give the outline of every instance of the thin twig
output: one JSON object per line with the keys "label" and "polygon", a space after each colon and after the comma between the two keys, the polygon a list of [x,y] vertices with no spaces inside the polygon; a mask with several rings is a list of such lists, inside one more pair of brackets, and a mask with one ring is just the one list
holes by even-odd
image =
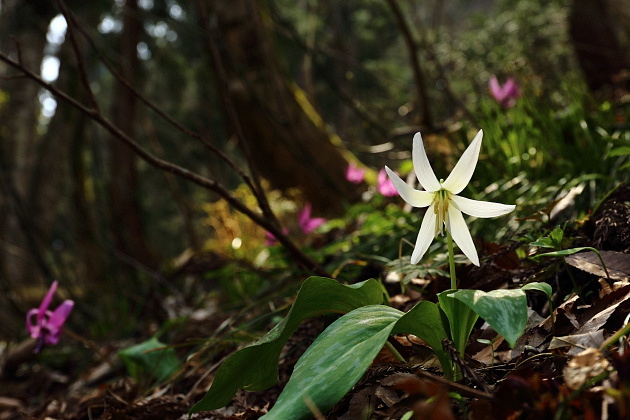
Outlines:
{"label": "thin twig", "polygon": [[456,382],[451,381],[443,377],[434,375],[420,368],[412,370],[414,373],[418,375],[439,383],[446,385],[451,390],[456,392],[463,396],[468,397],[475,398],[484,399],[488,400],[493,398],[492,394],[463,385]]}
{"label": "thin twig", "polygon": [[92,38],[82,26],[77,22],[73,15],[69,12],[71,18],[73,23],[88,43],[101,62],[118,82],[122,84],[139,100],[146,106],[182,133],[201,142],[202,144],[226,163],[241,177],[249,187],[252,183],[249,177],[236,163],[201,134],[186,127],[177,121],[142,94],[109,63]]}
{"label": "thin twig", "polygon": [[270,225],[274,225],[275,229],[273,231],[268,229],[271,234],[291,252],[291,249],[298,251],[302,258],[307,258],[310,262],[310,268],[314,270],[318,275],[329,276],[327,272],[300,251],[283,230],[280,223],[271,208],[261,184],[260,179],[256,172],[256,168],[254,163],[243,132],[238,115],[230,94],[227,90],[228,83],[228,79],[220,52],[217,47],[217,38],[216,29],[209,25],[210,20],[204,3],[200,1],[196,1],[201,17],[201,24],[206,32],[206,43],[214,68],[218,81],[218,88],[221,94],[227,114],[240,144],[247,159],[249,168],[253,175],[253,186],[249,186],[256,198],[263,215],[268,221]]}
{"label": "thin twig", "polygon": [[88,79],[82,52],[75,36],[74,32],[74,28],[79,26],[75,22],[74,16],[70,13],[65,4],[62,0],[55,0],[58,6],[67,23],[67,31],[77,63],[79,71],[79,77],[88,97],[89,102],[91,107],[98,111],[99,108],[98,101],[97,101]]}
{"label": "thin twig", "polygon": [[188,180],[202,187],[215,192],[238,211],[250,218],[255,223],[267,230],[276,237],[298,264],[307,269],[311,270],[318,275],[328,275],[317,264],[306,255],[287,237],[279,226],[260,214],[252,210],[234,196],[222,185],[216,181],[203,176],[153,155],[117,127],[97,110],[86,106],[60,89],[44,80],[28,68],[0,52],[0,60],[23,73],[29,78],[50,92],[57,98],[66,102],[71,105],[100,125],[116,138],[124,143],[134,151],[138,156],[151,165],[161,170],[169,172]]}
{"label": "thin twig", "polygon": [[388,3],[396,19],[409,53],[410,61],[415,80],[419,105],[421,109],[421,124],[429,128],[433,128],[428,106],[428,99],[426,85],[423,72],[418,59],[418,46],[405,19],[404,15],[396,0],[387,0]]}
{"label": "thin twig", "polygon": [[[336,94],[343,103],[351,109],[363,121],[382,138],[386,138],[390,137],[388,129],[375,117],[371,116],[368,111],[364,111],[362,105],[340,86],[329,73],[329,66],[322,66],[317,64],[317,60],[313,60],[313,65],[318,76],[324,80],[332,89],[332,92]],[[277,33],[285,37],[304,50],[305,54],[314,57],[318,54],[322,54],[336,60],[340,60],[343,58],[337,56],[331,52],[314,45],[310,45],[306,42],[302,40],[296,30],[286,22],[280,20],[274,28]],[[365,147],[365,144],[359,144],[354,147]],[[357,64],[351,61],[351,64],[355,65]]]}
{"label": "thin twig", "polygon": [[228,84],[228,79],[220,52],[217,47],[217,39],[216,28],[210,26],[208,15],[205,5],[201,2],[197,1],[198,8],[202,17],[201,23],[206,33],[206,44],[218,81],[218,88],[229,120],[235,132],[235,134],[247,160],[249,168],[253,175],[253,185],[251,189],[254,194],[263,213],[266,216],[274,223],[281,226],[270,207],[264,191],[262,187],[248,146],[233,102],[227,88]]}

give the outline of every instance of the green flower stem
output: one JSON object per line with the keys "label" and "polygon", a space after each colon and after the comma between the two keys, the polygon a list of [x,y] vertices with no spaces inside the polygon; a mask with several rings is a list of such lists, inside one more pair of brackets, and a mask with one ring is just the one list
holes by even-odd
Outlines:
{"label": "green flower stem", "polygon": [[589,250],[595,253],[598,257],[600,261],[604,271],[609,281],[611,280],[610,277],[609,273],[602,257],[600,253],[597,249],[590,247],[585,247],[586,250]]}
{"label": "green flower stem", "polygon": [[603,343],[600,347],[600,351],[603,351],[620,339],[625,335],[629,334],[630,332],[630,323],[627,323],[625,326],[612,336]]}
{"label": "green flower stem", "polygon": [[448,253],[448,257],[450,273],[451,285],[451,289],[455,290],[457,289],[457,285],[455,269],[454,257],[453,240],[449,231],[446,228],[447,239]]}
{"label": "green flower stem", "polygon": [[385,346],[392,354],[397,360],[405,364],[407,363],[405,359],[389,341],[385,341]]}

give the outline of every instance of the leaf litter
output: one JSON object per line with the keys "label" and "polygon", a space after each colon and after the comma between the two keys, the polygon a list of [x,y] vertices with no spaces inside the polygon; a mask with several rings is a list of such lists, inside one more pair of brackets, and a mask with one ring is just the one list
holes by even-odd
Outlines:
{"label": "leaf litter", "polygon": [[[610,196],[583,227],[584,245],[598,247],[610,274],[608,279],[595,253],[585,252],[565,257],[568,267],[551,269],[548,261],[518,261],[511,246],[483,244],[483,252],[491,255],[480,268],[463,268],[457,273],[466,287],[489,291],[501,287],[511,288],[532,281],[547,281],[553,288],[554,323],[550,315],[552,309],[543,294],[528,293],[529,310],[527,327],[513,349],[485,323],[478,321],[466,351],[467,359],[457,361],[468,373],[460,383],[453,383],[441,377],[435,357],[418,337],[401,335],[390,338],[390,342],[409,363],[405,364],[396,361],[387,350],[382,350],[364,376],[334,408],[314,417],[332,419],[389,419],[412,418],[447,420],[458,418],[491,419],[513,418],[604,419],[630,419],[630,340],[624,334],[611,343],[610,338],[628,324],[630,308],[630,235],[626,234],[629,187],[624,186]],[[0,378],[0,420],[25,419],[186,419],[189,407],[200,399],[211,384],[216,367],[239,345],[235,343],[215,353],[211,360],[201,360],[191,356],[171,381],[151,385],[129,378],[114,354],[129,343],[109,343],[100,350],[106,360],[94,360],[78,375],[72,363],[51,367],[15,347],[1,350],[2,374]],[[229,404],[222,409],[194,414],[191,419],[255,419],[267,413],[289,377],[298,358],[329,321],[320,317],[302,322],[283,348],[280,360],[279,383],[266,390],[254,392],[239,391]],[[447,280],[434,275],[421,282],[425,293],[410,289],[404,294],[391,294],[392,306],[408,307],[420,299],[430,299],[446,287]],[[208,324],[220,326],[230,315],[209,311],[204,318],[191,323],[180,339],[207,336]],[[572,293],[566,270],[570,270],[584,287],[580,295]],[[179,357],[184,361],[187,352],[176,348]]]}

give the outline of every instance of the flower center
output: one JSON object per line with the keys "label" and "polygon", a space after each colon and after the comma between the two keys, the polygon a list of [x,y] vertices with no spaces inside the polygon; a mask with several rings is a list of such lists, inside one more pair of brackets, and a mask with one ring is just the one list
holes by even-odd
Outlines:
{"label": "flower center", "polygon": [[435,236],[443,234],[447,216],[448,209],[451,193],[445,189],[441,189],[435,192],[433,207],[433,210],[436,215]]}

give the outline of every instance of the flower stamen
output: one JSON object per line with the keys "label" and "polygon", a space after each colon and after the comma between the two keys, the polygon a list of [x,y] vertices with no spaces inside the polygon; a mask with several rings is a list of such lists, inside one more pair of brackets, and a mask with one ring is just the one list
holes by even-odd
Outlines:
{"label": "flower stamen", "polygon": [[436,222],[434,236],[443,235],[447,217],[449,204],[451,193],[445,189],[441,189],[436,191],[434,201],[433,210],[436,215]]}

